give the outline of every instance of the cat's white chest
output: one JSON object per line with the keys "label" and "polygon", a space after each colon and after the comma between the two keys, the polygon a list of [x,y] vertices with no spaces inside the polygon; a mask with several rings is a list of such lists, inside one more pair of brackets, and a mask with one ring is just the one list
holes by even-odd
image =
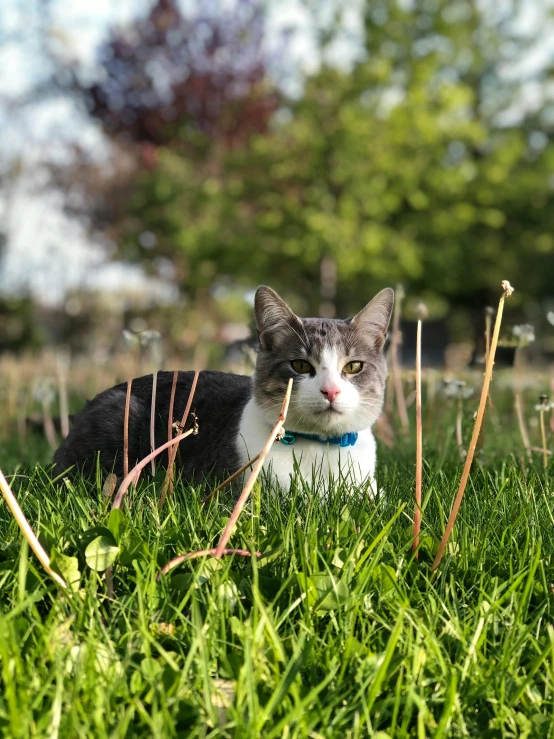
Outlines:
{"label": "cat's white chest", "polygon": [[[343,481],[347,485],[366,488],[368,494],[374,495],[376,491],[375,480],[376,443],[370,428],[359,432],[356,444],[347,448],[299,438],[291,445],[275,442],[266,459],[263,467],[274,475],[282,489],[288,490],[292,477],[299,472],[308,485],[315,481],[318,488],[322,493],[326,492],[331,477],[335,482]],[[238,451],[242,465],[261,451],[269,435],[270,429],[254,399],[251,399],[245,407],[242,415],[237,442]]]}

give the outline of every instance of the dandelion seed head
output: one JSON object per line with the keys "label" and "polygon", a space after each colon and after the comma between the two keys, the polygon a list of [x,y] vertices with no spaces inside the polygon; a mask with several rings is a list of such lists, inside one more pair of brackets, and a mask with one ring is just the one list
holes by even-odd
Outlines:
{"label": "dandelion seed head", "polygon": [[535,410],[539,412],[547,412],[554,408],[554,402],[551,402],[548,395],[542,393],[539,397],[539,403],[535,405]]}
{"label": "dandelion seed head", "polygon": [[52,404],[55,398],[55,393],[54,388],[50,380],[40,380],[37,384],[34,390],[34,397],[38,402],[43,403],[48,406]]}
{"label": "dandelion seed head", "polygon": [[520,346],[527,346],[535,340],[535,336],[534,327],[529,324],[520,324],[522,325],[517,325],[512,328],[512,333],[518,338]]}
{"label": "dandelion seed head", "polygon": [[472,396],[474,392],[473,386],[468,386],[466,381],[453,379],[444,379],[444,391],[446,396],[461,399],[466,399]]}
{"label": "dandelion seed head", "polygon": [[508,297],[512,295],[514,291],[515,288],[512,287],[509,281],[505,280],[501,281],[501,285],[504,291],[505,296]]}

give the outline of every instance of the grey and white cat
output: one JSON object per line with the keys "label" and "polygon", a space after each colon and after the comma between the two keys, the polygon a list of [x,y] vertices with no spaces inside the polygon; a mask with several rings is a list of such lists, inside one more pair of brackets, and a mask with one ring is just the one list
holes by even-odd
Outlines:
{"label": "grey and white cat", "polygon": [[[260,344],[254,377],[207,371],[200,374],[192,406],[198,419],[199,433],[180,442],[178,462],[183,477],[198,482],[208,478],[220,478],[236,470],[261,450],[278,416],[289,379],[294,379],[284,440],[275,442],[264,466],[286,490],[296,470],[309,482],[316,475],[325,489],[330,477],[347,476],[353,484],[375,491],[376,444],[371,429],[382,409],[387,371],[383,348],[394,300],[393,291],[389,288],[383,290],[352,319],[299,318],[273,290],[262,285],[256,292],[255,312]],[[123,435],[126,382],[97,395],[76,418],[67,438],[54,456],[56,474],[79,471],[89,475],[96,469],[97,458],[102,469],[122,475]],[[150,452],[150,423],[152,379],[150,375],[133,380],[129,424],[129,462],[131,466]],[[168,415],[173,372],[159,372],[157,380],[155,428],[155,442],[158,447],[167,440]],[[189,395],[193,372],[179,372],[173,415],[174,422],[181,419]],[[168,464],[166,454],[161,463]]]}

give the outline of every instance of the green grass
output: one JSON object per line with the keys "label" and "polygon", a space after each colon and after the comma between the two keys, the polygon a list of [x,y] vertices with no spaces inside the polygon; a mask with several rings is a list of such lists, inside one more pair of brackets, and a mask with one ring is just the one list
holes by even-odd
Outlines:
{"label": "green grass", "polygon": [[[429,571],[458,483],[461,467],[451,442],[440,451],[426,449],[422,543],[418,564],[411,553],[414,464],[411,450],[381,450],[378,480],[386,492],[375,504],[338,483],[325,502],[299,482],[287,496],[274,494],[263,483],[241,518],[230,545],[264,553],[261,558],[194,559],[157,581],[159,568],[178,553],[215,546],[234,502],[229,494],[202,510],[204,490],[178,484],[175,497],[163,511],[158,511],[159,482],[150,482],[131,492],[123,514],[111,514],[101,494],[101,482],[76,481],[72,487],[54,488],[42,467],[19,468],[11,480],[23,510],[63,573],[79,568],[75,595],[67,597],[51,582],[25,544],[5,505],[0,505],[0,736],[158,737],[521,737],[554,736],[554,502],[547,477],[540,467],[525,469],[517,459],[502,451],[502,440],[490,437],[498,449],[473,470],[457,524],[436,580]],[[114,596],[110,599],[103,573],[90,568],[84,550],[99,536],[114,549]],[[33,452],[44,461],[49,454],[42,446]],[[15,470],[15,453],[5,464]]]}

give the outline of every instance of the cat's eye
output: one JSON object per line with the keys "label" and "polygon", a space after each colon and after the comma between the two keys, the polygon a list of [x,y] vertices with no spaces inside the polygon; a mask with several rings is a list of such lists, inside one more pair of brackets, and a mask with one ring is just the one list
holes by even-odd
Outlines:
{"label": "cat's eye", "polygon": [[290,363],[295,372],[302,374],[307,374],[313,372],[313,368],[307,361],[303,360],[295,360]]}
{"label": "cat's eye", "polygon": [[343,371],[347,374],[355,374],[359,373],[362,369],[363,363],[359,361],[351,361],[344,366]]}

